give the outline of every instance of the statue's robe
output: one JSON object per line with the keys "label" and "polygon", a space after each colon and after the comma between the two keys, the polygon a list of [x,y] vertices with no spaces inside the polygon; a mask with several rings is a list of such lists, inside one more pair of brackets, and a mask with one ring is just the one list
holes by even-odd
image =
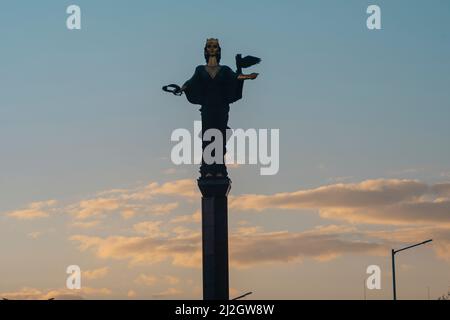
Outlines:
{"label": "statue's robe", "polygon": [[[221,130],[223,139],[223,152],[225,155],[226,149],[226,130],[228,127],[228,123],[230,104],[234,103],[242,98],[243,84],[245,81],[238,79],[238,74],[234,72],[227,66],[221,66],[214,78],[209,74],[204,65],[196,67],[194,75],[184,84],[186,97],[190,103],[194,104],[201,105],[202,129],[202,138],[205,131],[212,128]],[[215,175],[219,173],[227,177],[227,169],[222,158],[222,164],[205,165],[202,156],[202,165],[200,171],[203,177],[208,173]],[[203,142],[203,150],[211,141]]]}

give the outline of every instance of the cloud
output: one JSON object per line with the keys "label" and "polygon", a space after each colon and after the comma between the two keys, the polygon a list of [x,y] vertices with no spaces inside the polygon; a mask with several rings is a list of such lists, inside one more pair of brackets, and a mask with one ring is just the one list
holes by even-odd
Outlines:
{"label": "cloud", "polygon": [[179,284],[181,281],[178,277],[170,275],[166,275],[161,278],[152,275],[140,274],[134,281],[136,284],[148,286],[153,286],[157,283],[159,282],[163,282],[167,283],[172,286],[175,285]]}
{"label": "cloud", "polygon": [[[191,200],[198,195],[198,191],[194,182],[188,179],[171,181],[161,184],[153,182],[141,187],[126,189],[113,189],[99,192],[93,198],[80,201],[77,203],[66,206],[65,211],[70,213],[74,216],[76,220],[84,220],[93,218],[97,220],[106,217],[108,213],[119,212],[124,219],[129,219],[134,217],[138,214],[165,215],[171,213],[180,206],[178,202],[164,202],[155,203],[155,198],[170,197],[176,197]],[[86,224],[75,224],[75,226],[88,228],[90,226]]]}
{"label": "cloud", "polygon": [[94,220],[92,221],[76,221],[71,224],[71,226],[75,228],[88,229],[96,227],[101,221],[99,220]]}
{"label": "cloud", "polygon": [[153,215],[163,215],[171,213],[171,212],[177,208],[178,208],[179,204],[176,202],[172,202],[170,203],[153,205],[150,210]]}
{"label": "cloud", "polygon": [[180,283],[180,279],[178,277],[169,275],[165,275],[167,276],[164,276],[164,280],[170,284],[171,285],[175,285]]}
{"label": "cloud", "polygon": [[299,210],[304,209],[317,209],[322,218],[343,220],[353,223],[388,224],[402,225],[407,224],[444,224],[450,226],[450,183],[445,183],[430,185],[414,180],[380,179],[376,180],[369,180],[358,183],[340,184],[329,185],[313,189],[267,195],[249,194],[230,198],[230,209],[235,210],[247,211],[251,210],[258,212],[269,209]]}
{"label": "cloud", "polygon": [[422,195],[429,189],[427,185],[417,181],[407,180],[369,180],[354,184],[338,184],[330,185],[308,190],[303,190],[287,193],[279,193],[272,195],[244,195],[233,198],[231,205],[234,208],[245,210],[255,210],[259,211],[271,208],[291,209],[306,208],[314,208],[319,207],[323,208],[346,207],[363,207],[389,205],[404,201],[416,199]]}
{"label": "cloud", "polygon": [[192,267],[200,265],[201,257],[199,246],[201,239],[200,233],[196,232],[192,232],[188,234],[176,234],[169,237],[159,239],[152,236],[133,237],[115,236],[104,238],[79,235],[72,236],[70,239],[78,244],[81,251],[91,250],[95,253],[97,257],[104,259],[129,260],[132,265],[139,264],[153,264],[165,261],[171,261],[173,265],[178,265]]}
{"label": "cloud", "polygon": [[168,288],[168,289],[161,292],[153,295],[153,298],[157,299],[161,299],[171,297],[182,294],[184,292],[179,289],[175,288]]}
{"label": "cloud", "polygon": [[158,278],[152,275],[140,274],[135,280],[134,282],[140,285],[151,286],[155,285],[158,280]]}
{"label": "cloud", "polygon": [[82,271],[82,277],[86,279],[91,280],[103,278],[108,274],[110,270],[109,267],[102,267],[104,268],[100,268],[91,270]]}
{"label": "cloud", "polygon": [[168,202],[170,203],[148,204],[136,205],[124,204],[124,208],[121,214],[124,219],[129,219],[139,214],[148,214],[156,216],[166,215],[171,213],[180,206],[178,202]]}
{"label": "cloud", "polygon": [[112,290],[105,288],[94,288],[84,287],[80,290],[58,289],[43,290],[32,288],[25,287],[20,290],[16,292],[8,292],[0,293],[0,297],[11,300],[47,300],[51,299],[60,300],[80,300],[87,296],[96,297],[108,296],[112,294]]}
{"label": "cloud", "polygon": [[[238,223],[238,228],[230,232],[230,264],[237,268],[277,263],[297,263],[309,258],[318,261],[328,261],[344,255],[382,255],[387,253],[392,245],[405,243],[418,237],[406,237],[406,230],[412,234],[435,238],[434,248],[439,258],[450,260],[450,183],[428,184],[414,180],[379,179],[353,183],[337,183],[316,188],[266,195],[250,194],[230,197],[230,211],[257,211],[278,209],[285,210],[317,210],[322,218],[348,222],[353,225],[319,227],[304,231],[267,230],[249,223]],[[158,216],[158,220],[133,223],[131,230],[135,233],[130,236],[130,226],[125,227],[127,234],[105,236],[77,234],[70,238],[81,251],[89,252],[99,259],[124,260],[132,266],[165,263],[184,267],[197,268],[201,266],[201,248],[202,240],[200,230],[201,213],[198,209],[193,214],[165,217],[180,206],[172,199],[164,203],[165,197],[180,197],[188,201],[201,197],[194,182],[186,179],[168,182],[161,184],[153,182],[145,186],[132,189],[117,189],[99,193],[97,198],[82,201],[67,207],[74,216],[73,227],[90,228],[98,225],[106,213],[130,211],[127,218],[145,214]],[[358,230],[356,224],[374,224],[400,227],[399,234],[405,234],[402,239],[392,228],[384,233]],[[56,201],[31,204],[26,210],[53,210]],[[433,234],[417,234],[418,230],[426,230]]]}
{"label": "cloud", "polygon": [[176,173],[178,171],[174,168],[169,168],[163,171],[163,173],[167,175],[172,175]]}
{"label": "cloud", "polygon": [[181,179],[167,182],[162,184],[156,182],[152,182],[145,186],[145,187],[130,191],[126,193],[122,194],[122,198],[132,200],[146,200],[154,198],[156,196],[162,196],[180,197],[190,199],[196,198],[199,196],[199,192],[194,180],[190,179]]}
{"label": "cloud", "polygon": [[192,215],[183,215],[172,218],[169,222],[170,223],[176,224],[181,223],[200,223],[201,221],[201,214],[200,210],[196,210]]}
{"label": "cloud", "polygon": [[[92,198],[84,199],[80,201],[62,206],[58,209],[63,213],[67,213],[74,217],[74,221],[71,222],[70,226],[76,228],[88,229],[96,226],[111,213],[117,213],[121,215],[123,219],[130,219],[138,215],[169,215],[181,205],[178,201],[167,201],[166,197],[179,198],[190,201],[200,196],[195,182],[189,179],[181,179],[162,183],[152,182],[144,186],[126,189],[112,189],[96,193]],[[36,202],[32,203],[25,208],[4,213],[6,216],[20,220],[32,220],[42,218],[48,218],[50,214],[56,211],[57,200],[47,200],[49,201]]]}
{"label": "cloud", "polygon": [[450,227],[450,200],[440,201],[442,200],[435,200],[431,201],[422,201],[406,202],[378,208],[347,208],[325,209],[320,210],[320,215],[324,218],[345,220],[352,223],[362,223],[386,225],[445,225]]}
{"label": "cloud", "polygon": [[195,183],[192,179],[183,179],[181,180],[177,180],[165,183],[161,185],[155,183],[150,186],[149,190],[152,195],[160,195],[175,196],[179,196],[191,199],[191,198],[195,198],[199,197],[199,192],[197,187]]}
{"label": "cloud", "polygon": [[50,216],[50,212],[52,212],[54,207],[58,201],[55,200],[47,200],[49,201],[37,202],[32,203],[25,209],[8,212],[6,214],[7,216],[21,220],[32,220],[42,218],[46,218]]}
{"label": "cloud", "polygon": [[136,298],[137,294],[135,291],[130,289],[127,294],[127,297],[132,299],[135,298]]}
{"label": "cloud", "polygon": [[320,261],[328,261],[343,255],[353,254],[360,255],[384,255],[388,252],[384,243],[371,241],[365,239],[364,234],[357,232],[351,228],[338,226],[330,226],[326,227],[320,227],[310,230],[298,233],[285,231],[273,232],[264,232],[259,228],[241,228],[231,236],[230,253],[232,264],[237,267],[248,267],[262,264],[263,263],[298,262],[305,258],[310,258]]}
{"label": "cloud", "polygon": [[135,208],[126,208],[122,210],[121,214],[124,219],[129,219],[135,216],[137,212],[136,212]]}
{"label": "cloud", "polygon": [[107,212],[115,211],[120,207],[120,203],[118,199],[114,198],[95,198],[97,199],[84,200],[80,202],[76,214],[76,218],[82,220],[80,219],[85,219],[101,215]]}
{"label": "cloud", "polygon": [[146,235],[153,238],[163,237],[167,237],[167,233],[163,232],[162,232],[160,228],[163,223],[163,221],[146,221],[135,224],[133,227],[134,229],[137,233]]}
{"label": "cloud", "polygon": [[43,233],[38,231],[33,232],[29,233],[26,235],[30,238],[35,240],[39,238]]}
{"label": "cloud", "polygon": [[[321,261],[327,261],[345,254],[386,254],[388,250],[384,243],[366,239],[364,234],[347,227],[329,226],[302,232],[290,232],[286,231],[274,232],[264,232],[262,228],[252,227],[239,228],[230,234],[230,250],[231,264],[236,267],[245,267],[267,263],[283,263],[300,261],[304,258],[311,258]],[[104,259],[111,259],[128,260],[132,265],[139,264],[153,264],[168,261],[177,266],[190,267],[201,267],[201,234],[185,227],[176,226],[161,238],[156,238],[152,236],[134,237],[115,236],[104,238],[84,236],[80,235],[71,237],[71,240],[77,242],[81,251],[90,250],[98,257]]]}
{"label": "cloud", "polygon": [[431,187],[432,191],[438,195],[444,197],[450,197],[450,183],[439,183],[432,186]]}
{"label": "cloud", "polygon": [[404,228],[391,231],[376,231],[368,232],[368,236],[391,242],[391,246],[398,249],[401,246],[413,244],[430,239],[434,241],[426,245],[432,250],[434,250],[438,258],[450,262],[450,229],[445,227],[433,226],[432,227],[410,228]]}

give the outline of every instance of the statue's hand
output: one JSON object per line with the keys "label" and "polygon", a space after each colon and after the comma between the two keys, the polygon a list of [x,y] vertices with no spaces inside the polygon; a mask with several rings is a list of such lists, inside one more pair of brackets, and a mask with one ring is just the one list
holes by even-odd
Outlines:
{"label": "statue's hand", "polygon": [[257,78],[259,74],[257,73],[251,73],[253,74],[243,75],[243,74],[238,76],[238,79],[241,80],[253,80]]}

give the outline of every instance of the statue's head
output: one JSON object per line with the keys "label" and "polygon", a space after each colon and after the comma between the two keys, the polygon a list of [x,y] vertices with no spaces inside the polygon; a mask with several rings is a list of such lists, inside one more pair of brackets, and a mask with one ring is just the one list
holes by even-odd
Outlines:
{"label": "statue's head", "polygon": [[217,60],[217,62],[220,62],[221,56],[221,48],[219,42],[219,40],[214,38],[209,38],[211,39],[207,39],[204,51],[204,55],[207,63],[209,61],[209,57],[215,56]]}

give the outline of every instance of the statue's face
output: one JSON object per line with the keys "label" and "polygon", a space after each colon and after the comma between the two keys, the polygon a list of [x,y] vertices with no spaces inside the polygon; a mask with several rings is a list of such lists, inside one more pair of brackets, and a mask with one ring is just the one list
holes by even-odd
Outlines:
{"label": "statue's face", "polygon": [[218,56],[219,52],[219,45],[218,41],[214,40],[210,41],[208,41],[206,45],[206,49],[209,56]]}

